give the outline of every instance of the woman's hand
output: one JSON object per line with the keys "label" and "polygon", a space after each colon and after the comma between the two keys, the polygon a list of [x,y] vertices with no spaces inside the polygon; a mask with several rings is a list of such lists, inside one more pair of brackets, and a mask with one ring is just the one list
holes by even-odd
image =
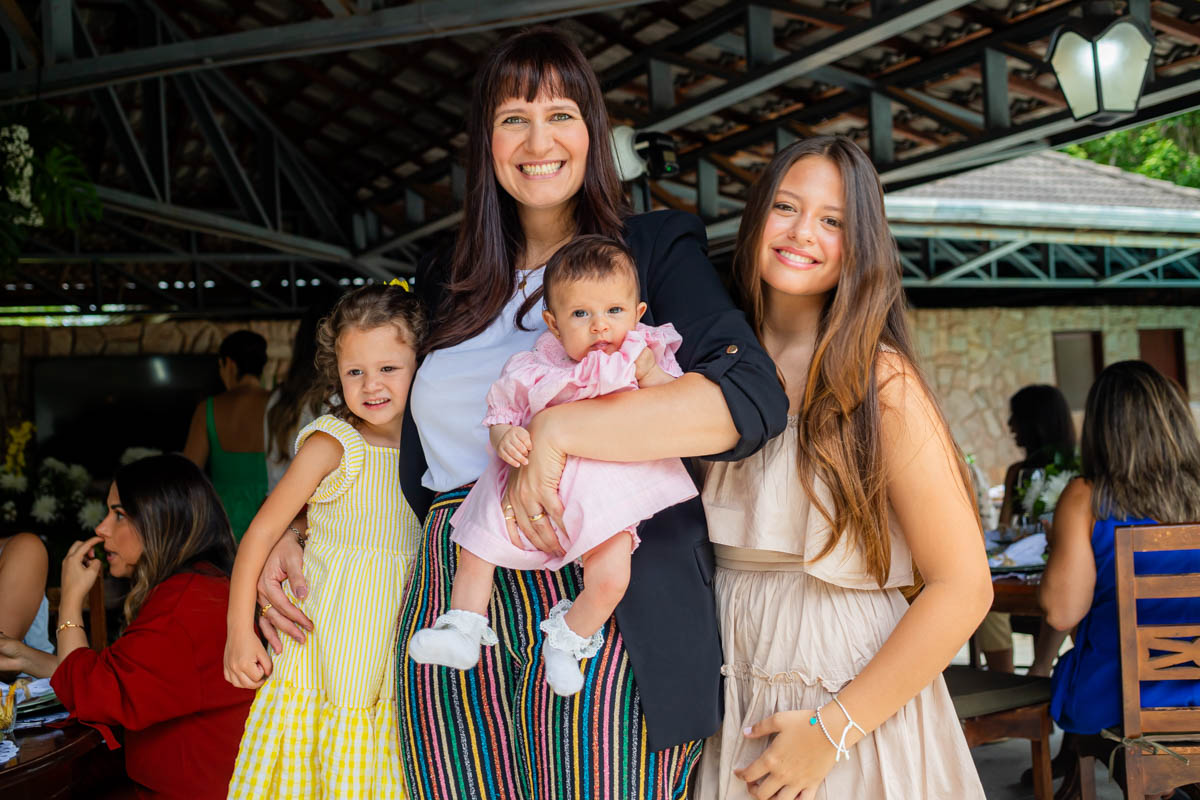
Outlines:
{"label": "woman's hand", "polygon": [[24,657],[26,646],[22,641],[0,634],[0,673],[14,673],[27,672],[27,663]]}
{"label": "woman's hand", "polygon": [[542,412],[534,417],[528,428],[533,445],[529,454],[528,464],[519,468],[510,467],[507,484],[502,503],[510,537],[515,545],[521,546],[518,530],[540,551],[560,557],[565,553],[555,529],[566,532],[562,520],[563,507],[557,490],[566,461],[566,454],[556,443],[553,431],[551,409]]}
{"label": "woman's hand", "polygon": [[302,645],[305,640],[305,632],[313,629],[312,623],[301,610],[294,605],[281,585],[286,579],[294,596],[302,600],[308,595],[308,589],[303,573],[303,549],[291,534],[282,536],[269,555],[259,576],[257,584],[257,603],[266,611],[258,616],[257,622],[265,638],[276,654],[283,652],[279,631],[289,636]]}
{"label": "woman's hand", "polygon": [[224,654],[224,675],[226,680],[237,688],[256,689],[263,684],[267,676],[271,675],[272,665],[271,660],[262,644],[253,633],[229,633]]}
{"label": "woman's hand", "polygon": [[[816,711],[801,710],[776,713],[756,723],[745,734],[748,739],[774,734],[774,739],[760,757],[744,768],[734,771],[735,777],[746,782],[749,795],[760,800],[809,800],[835,764],[836,752],[818,725],[809,724]],[[840,734],[840,727],[829,732],[836,739]]]}
{"label": "woman's hand", "polygon": [[103,541],[101,537],[96,536],[84,541],[78,541],[71,545],[62,563],[61,581],[62,591],[61,605],[72,605],[71,600],[82,601],[95,583],[101,572],[101,562],[94,557],[93,550],[95,546]]}

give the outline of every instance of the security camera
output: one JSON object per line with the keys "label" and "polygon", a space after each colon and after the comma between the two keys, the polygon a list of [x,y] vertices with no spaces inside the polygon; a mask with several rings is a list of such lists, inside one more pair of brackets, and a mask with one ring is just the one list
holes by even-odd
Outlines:
{"label": "security camera", "polygon": [[619,126],[613,130],[612,138],[613,152],[620,180],[624,182],[633,180],[644,174],[653,179],[676,175],[679,171],[675,141],[670,134],[654,131],[646,131],[639,133],[629,126]]}

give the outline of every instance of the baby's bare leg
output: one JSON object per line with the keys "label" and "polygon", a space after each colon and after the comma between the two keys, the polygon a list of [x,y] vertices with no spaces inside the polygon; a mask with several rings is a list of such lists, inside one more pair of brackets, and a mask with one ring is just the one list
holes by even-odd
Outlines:
{"label": "baby's bare leg", "polygon": [[622,531],[591,550],[582,557],[584,572],[584,587],[564,616],[564,621],[573,632],[585,639],[601,629],[625,594],[629,583],[632,546],[632,539],[629,531]]}
{"label": "baby's bare leg", "polygon": [[464,548],[460,548],[457,568],[453,584],[450,605],[451,609],[470,611],[477,614],[486,616],[493,585],[495,566],[487,562]]}

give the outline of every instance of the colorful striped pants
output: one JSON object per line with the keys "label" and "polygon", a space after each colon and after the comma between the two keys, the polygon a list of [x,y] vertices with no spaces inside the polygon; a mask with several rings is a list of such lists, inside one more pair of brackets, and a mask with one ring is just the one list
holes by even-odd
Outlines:
{"label": "colorful striped pants", "polygon": [[575,597],[582,587],[582,571],[574,564],[558,572],[498,569],[489,610],[490,623],[499,636],[499,646],[484,647],[478,667],[468,672],[417,664],[407,657],[407,641],[416,630],[429,626],[447,608],[458,553],[450,538],[449,518],[466,495],[467,487],[438,495],[427,517],[420,546],[402,602],[398,642],[397,691],[400,749],[407,789],[411,800],[670,800],[687,797],[689,779],[700,754],[701,742],[693,742],[664,751],[647,752],[645,726],[632,669],[613,619],[605,625],[603,648],[583,664],[586,685],[578,695],[566,699],[553,694],[544,680],[540,654],[542,638],[538,625],[558,599]]}

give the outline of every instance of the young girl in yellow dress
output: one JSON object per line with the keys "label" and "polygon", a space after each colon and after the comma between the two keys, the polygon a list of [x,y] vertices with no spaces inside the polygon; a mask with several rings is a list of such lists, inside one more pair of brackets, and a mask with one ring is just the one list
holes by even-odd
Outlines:
{"label": "young girl in yellow dress", "polygon": [[[229,791],[230,798],[286,797],[398,798],[403,796],[397,745],[394,666],[395,632],[401,589],[416,548],[420,525],[400,491],[398,463],[403,414],[425,324],[417,300],[399,286],[372,285],[344,296],[318,330],[317,365],[325,381],[330,411],[303,429],[297,439],[297,455],[243,537],[233,570],[224,666],[226,679],[238,687],[260,688],[247,721]],[[310,593],[296,601],[314,625],[303,645],[287,638],[273,664],[255,631],[255,583],[268,554],[307,502],[309,524],[303,567]]]}

